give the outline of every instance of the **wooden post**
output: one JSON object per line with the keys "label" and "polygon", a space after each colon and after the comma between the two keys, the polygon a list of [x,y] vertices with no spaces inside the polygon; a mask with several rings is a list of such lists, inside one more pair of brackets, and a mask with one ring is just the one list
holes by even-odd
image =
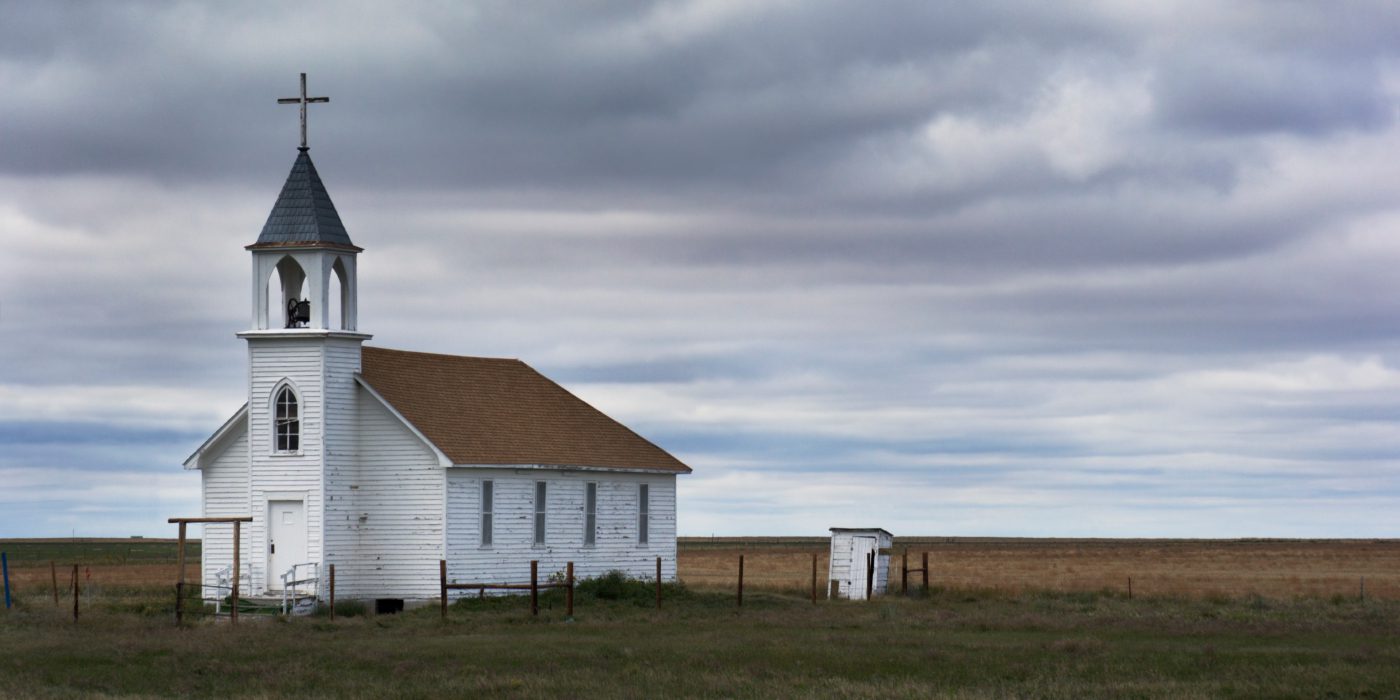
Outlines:
{"label": "wooden post", "polygon": [[538,560],[531,560],[530,600],[532,616],[538,616]]}
{"label": "wooden post", "polygon": [[566,565],[566,614],[568,618],[572,619],[573,615],[574,599],[574,563],[570,560]]}
{"label": "wooden post", "polygon": [[874,571],[876,556],[876,552],[872,551],[867,554],[867,575],[866,600],[874,599],[874,591],[873,587],[874,581]]}
{"label": "wooden post", "polygon": [[817,602],[817,577],[818,555],[814,552],[812,555],[811,580],[811,602],[816,605]]}
{"label": "wooden post", "polygon": [[79,620],[79,594],[80,590],[79,571],[79,567],[76,563],[73,567],[73,615],[75,623]]}
{"label": "wooden post", "polygon": [[56,566],[55,562],[51,560],[51,575],[53,591],[52,592],[55,607],[59,607],[59,594],[57,589]]}
{"label": "wooden post", "polygon": [[447,564],[445,560],[440,560],[440,598],[441,618],[446,621],[448,600],[447,593]]}
{"label": "wooden post", "polygon": [[0,551],[0,570],[3,570],[3,582],[5,602],[5,606],[7,610],[11,608],[11,595],[8,571],[8,566],[7,553]]}
{"label": "wooden post", "polygon": [[922,553],[922,577],[923,591],[926,597],[929,592],[929,575],[928,552],[926,551]]}
{"label": "wooden post", "polygon": [[907,596],[908,590],[908,548],[905,547],[902,554],[902,560],[901,565],[902,575],[901,594]]}
{"label": "wooden post", "polygon": [[743,596],[744,561],[744,555],[740,555],[739,560],[737,595],[737,606],[742,608]]}
{"label": "wooden post", "polygon": [[[178,569],[176,589],[177,594],[176,611],[177,625],[181,624],[183,618],[185,567],[185,547],[187,523],[180,521],[178,528],[177,565]],[[75,568],[75,583],[77,578]]]}
{"label": "wooden post", "polygon": [[241,523],[236,520],[233,524],[233,559],[230,619],[232,625],[236,625],[238,620],[241,572],[240,552],[241,546]]}
{"label": "wooden post", "polygon": [[1132,589],[1132,578],[1128,576],[1127,583],[1127,587],[1128,599],[1131,600],[1133,596]]}
{"label": "wooden post", "polygon": [[1360,579],[1359,590],[1359,598],[1361,602],[1365,602],[1365,580],[1363,575]]}
{"label": "wooden post", "polygon": [[335,565],[330,563],[329,568],[329,619],[333,621],[335,618]]}

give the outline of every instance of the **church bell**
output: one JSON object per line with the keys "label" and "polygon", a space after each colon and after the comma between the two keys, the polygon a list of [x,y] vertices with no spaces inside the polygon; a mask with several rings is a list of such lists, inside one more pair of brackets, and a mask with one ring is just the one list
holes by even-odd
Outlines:
{"label": "church bell", "polygon": [[289,299],[287,309],[287,317],[286,328],[294,328],[305,327],[309,323],[311,318],[310,311],[310,304],[309,300],[305,300]]}

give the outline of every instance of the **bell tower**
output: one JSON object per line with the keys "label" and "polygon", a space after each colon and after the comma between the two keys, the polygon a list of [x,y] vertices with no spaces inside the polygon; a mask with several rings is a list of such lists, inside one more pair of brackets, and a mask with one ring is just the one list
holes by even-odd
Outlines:
{"label": "bell tower", "polygon": [[[252,331],[302,329],[355,331],[357,327],[357,254],[363,250],[352,243],[310,157],[308,148],[302,146],[277,200],[256,242],[246,247],[253,255]],[[281,289],[269,289],[275,271]],[[332,281],[339,293],[332,296]],[[338,306],[338,313],[332,316],[330,310]]]}
{"label": "bell tower", "polygon": [[238,334],[248,345],[247,445],[249,454],[248,489],[253,520],[247,538],[253,591],[279,590],[289,569],[324,563],[353,535],[342,517],[329,522],[326,513],[348,503],[348,494],[327,491],[327,483],[353,482],[356,448],[357,394],[355,377],[361,368],[361,344],[372,336],[357,331],[357,255],[363,250],[353,244],[312,161],[306,141],[306,105],[329,100],[307,97],[305,76],[301,75],[302,96],[278,101],[301,104],[302,141],[289,174],[256,241],[245,247],[252,255],[251,328]]}

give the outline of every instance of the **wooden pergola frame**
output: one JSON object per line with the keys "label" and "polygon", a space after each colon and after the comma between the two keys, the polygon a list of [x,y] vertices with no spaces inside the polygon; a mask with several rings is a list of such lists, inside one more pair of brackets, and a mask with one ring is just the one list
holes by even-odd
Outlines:
{"label": "wooden pergola frame", "polygon": [[237,517],[209,517],[169,518],[168,523],[179,523],[178,554],[178,577],[176,587],[177,596],[176,605],[176,625],[182,624],[183,615],[185,576],[185,549],[187,529],[187,524],[233,523],[233,537],[232,591],[230,611],[232,624],[237,624],[240,577],[240,545],[241,523],[254,521],[252,516],[241,516]]}

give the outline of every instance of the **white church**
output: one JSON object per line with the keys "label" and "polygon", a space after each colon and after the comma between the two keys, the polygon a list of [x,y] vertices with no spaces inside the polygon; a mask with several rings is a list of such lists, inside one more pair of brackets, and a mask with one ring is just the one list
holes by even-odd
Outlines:
{"label": "white church", "polygon": [[[637,577],[653,577],[658,556],[667,580],[676,572],[676,476],[692,470],[667,452],[605,415],[519,360],[435,354],[366,346],[371,337],[357,325],[357,247],[352,242],[309,156],[304,133],[307,101],[302,83],[303,142],[288,178],[251,252],[252,327],[238,334],[248,346],[247,401],[183,463],[201,474],[203,517],[253,517],[241,532],[241,587],[250,595],[274,595],[289,581],[310,577],[319,595],[325,594],[327,568],[335,565],[336,599],[411,601],[439,596],[439,560],[447,560],[450,581],[485,583],[528,581],[529,561],[538,559],[541,578],[574,562],[579,578],[620,570]],[[205,525],[201,568],[206,598],[224,595],[215,586],[231,577],[233,526]]]}

